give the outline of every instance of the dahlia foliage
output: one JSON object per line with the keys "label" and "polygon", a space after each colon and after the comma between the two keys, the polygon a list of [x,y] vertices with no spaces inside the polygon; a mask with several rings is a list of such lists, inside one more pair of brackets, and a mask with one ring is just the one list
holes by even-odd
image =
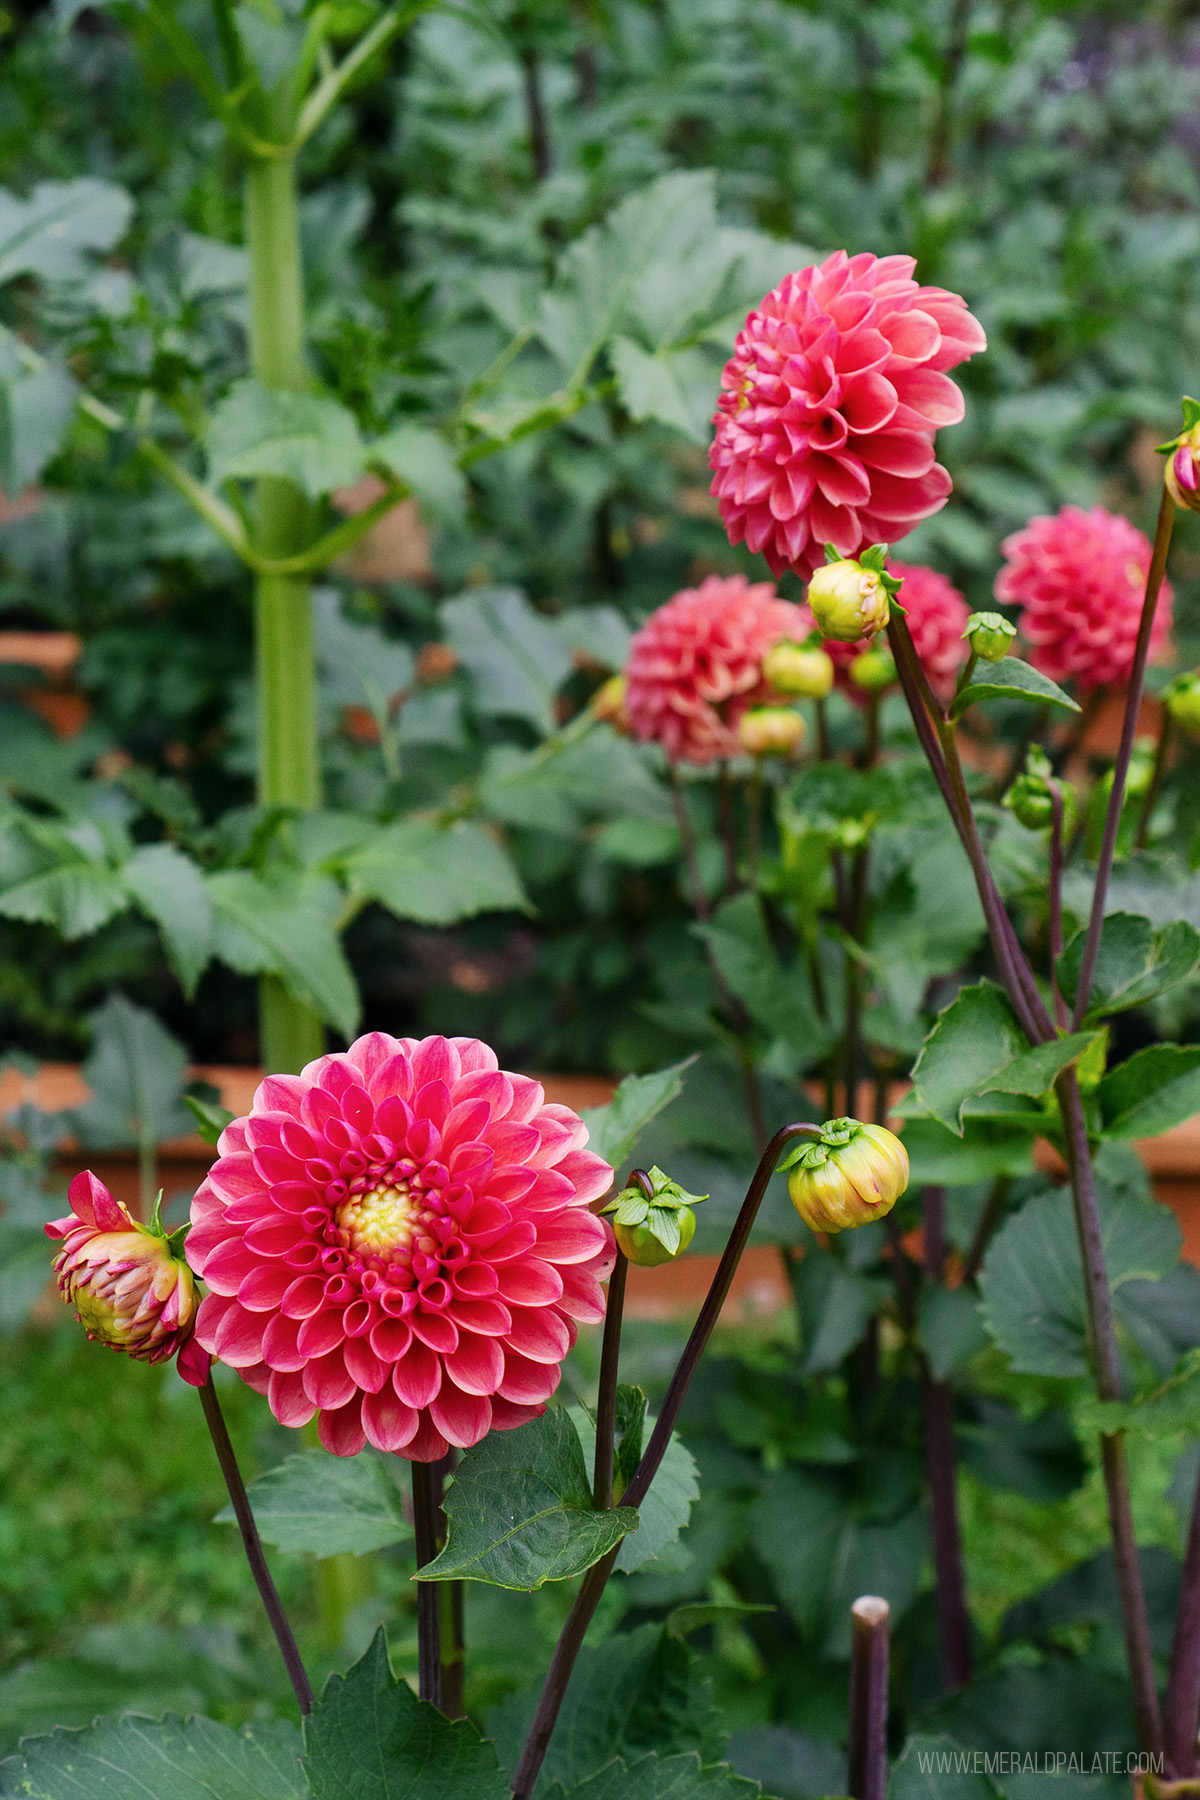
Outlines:
{"label": "dahlia foliage", "polygon": [[417,1041],[372,1032],[342,1054],[321,1057],[297,1076],[271,1075],[258,1087],[249,1116],[229,1124],[219,1141],[219,1156],[193,1202],[188,1256],[208,1287],[196,1327],[200,1342],[266,1396],[279,1422],[297,1427],[318,1413],[321,1443],[336,1455],[354,1455],[367,1443],[423,1463],[536,1417],[556,1387],[579,1321],[597,1323],[605,1310],[600,1283],[615,1255],[609,1230],[587,1207],[611,1185],[612,1168],[586,1148],[587,1128],[570,1108],[546,1103],[539,1082],[499,1070],[495,1053],[479,1040],[433,1036]]}
{"label": "dahlia foliage", "polygon": [[986,347],[984,332],[958,295],[913,281],[915,258],[838,252],[819,264],[788,275],[747,318],[723,377],[710,463],[714,471],[711,492],[717,496],[730,539],[763,554],[776,576],[789,568],[806,579],[822,561],[826,542],[848,557],[876,542],[894,542],[945,504],[951,490],[950,475],[934,460],[934,433],[964,417],[963,395],[946,372]]}
{"label": "dahlia foliage", "polygon": [[[1031,649],[1029,662],[1056,681],[1074,679],[1083,690],[1127,680],[1131,672],[1151,548],[1148,538],[1127,519],[1098,506],[1088,510],[1066,505],[1057,515],[1036,517],[1003,542],[1006,561],[993,587],[998,601],[1021,607],[1018,630]],[[1151,637],[1151,656],[1156,659],[1165,649],[1171,622],[1172,588],[1164,579],[1158,600]]]}
{"label": "dahlia foliage", "polygon": [[[899,600],[905,611],[914,646],[934,691],[944,697],[951,693],[959,670],[968,657],[968,646],[962,635],[970,614],[965,598],[943,574],[925,565],[911,565],[889,558],[887,571],[904,581]],[[852,698],[861,698],[859,691],[846,681],[846,672],[868,645],[869,639],[850,644],[829,640],[823,644],[838,670],[839,685],[846,687]]]}
{"label": "dahlia foliage", "polygon": [[784,639],[806,639],[813,626],[808,610],[780,599],[772,583],[751,583],[742,575],[725,578],[710,576],[697,588],[683,589],[657,610],[631,640],[624,704],[630,726],[636,737],[661,743],[669,759],[701,765],[742,754],[736,728],[744,710],[773,697],[762,676],[762,661],[769,648]]}

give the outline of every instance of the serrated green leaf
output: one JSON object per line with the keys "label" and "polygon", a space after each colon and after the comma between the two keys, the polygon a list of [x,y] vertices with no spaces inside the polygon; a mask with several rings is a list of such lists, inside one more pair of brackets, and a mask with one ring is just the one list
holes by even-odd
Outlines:
{"label": "serrated green leaf", "polygon": [[[1116,911],[1105,916],[1086,1023],[1092,1023],[1109,1014],[1145,1004],[1193,974],[1200,959],[1200,932],[1184,920],[1174,920],[1158,931],[1143,915]],[[1059,962],[1059,978],[1063,993],[1073,1002],[1087,933],[1083,929],[1071,940]]]}
{"label": "serrated green leaf", "polygon": [[348,1038],[353,1038],[360,1011],[358,991],[334,924],[343,899],[337,885],[326,877],[284,870],[261,876],[243,868],[219,872],[208,879],[214,906],[215,953],[242,974],[276,973],[295,997]]}
{"label": "serrated green leaf", "polygon": [[623,1506],[600,1512],[593,1510],[591,1485],[578,1435],[568,1413],[559,1407],[516,1430],[492,1433],[463,1455],[443,1503],[448,1521],[447,1544],[436,1560],[422,1569],[422,1580],[470,1579],[526,1591],[583,1573],[638,1526],[638,1511]]}
{"label": "serrated green leaf", "polygon": [[[674,1545],[687,1525],[692,1505],[699,1499],[699,1478],[695,1459],[674,1433],[656,1475],[638,1511],[639,1529],[624,1540],[614,1568],[627,1574],[651,1564],[669,1545]],[[632,1475],[641,1451],[642,1430],[630,1430],[630,1420],[618,1414],[618,1446],[614,1469],[614,1491],[619,1494]],[[595,1430],[593,1422],[581,1410],[572,1414],[577,1426],[586,1466],[591,1467],[595,1452]],[[644,1412],[645,1396],[637,1389],[621,1389],[620,1393],[637,1397]],[[653,1428],[654,1418],[646,1417],[644,1427],[646,1437]]]}
{"label": "serrated green leaf", "polygon": [[92,934],[117,914],[128,909],[129,897],[119,872],[102,865],[78,861],[41,873],[0,892],[0,916],[53,925],[69,942]]}
{"label": "serrated green leaf", "polygon": [[363,467],[363,447],[353,415],[330,395],[268,388],[250,377],[236,382],[212,414],[208,432],[209,475],[214,487],[231,478],[250,478],[270,474],[291,481],[314,499],[355,481]]}
{"label": "serrated green leaf", "polygon": [[62,447],[74,416],[79,389],[69,371],[59,363],[47,361],[41,367],[28,367],[18,352],[16,337],[0,326],[0,483],[7,494],[16,495],[36,480]]}
{"label": "serrated green leaf", "polygon": [[376,900],[400,917],[431,924],[448,924],[484,911],[526,910],[528,904],[514,866],[502,844],[476,822],[460,820],[445,826],[409,818],[386,827],[353,849],[342,865],[351,893]]}
{"label": "serrated green leaf", "polygon": [[[394,1473],[386,1462],[365,1452],[354,1458],[338,1458],[319,1448],[293,1455],[249,1484],[247,1491],[261,1538],[283,1551],[310,1553],[320,1558],[349,1553],[358,1556],[408,1539],[413,1533],[404,1516]],[[231,1505],[215,1515],[219,1523],[236,1523]]]}
{"label": "serrated green leaf", "polygon": [[488,715],[524,718],[545,735],[554,730],[554,697],[571,669],[571,654],[554,622],[537,613],[519,589],[492,587],[479,589],[443,604],[442,613],[449,641],[470,676],[476,707]]}
{"label": "serrated green leaf", "polygon": [[322,677],[322,689],[329,699],[345,705],[367,704],[382,734],[389,726],[390,702],[413,682],[414,660],[408,646],[386,637],[377,627],[348,619],[342,612],[340,595],[335,588],[314,588],[312,598],[315,652]]}
{"label": "serrated green leaf", "polygon": [[107,1148],[158,1142],[187,1131],[190,1121],[182,1103],[182,1090],[187,1077],[188,1055],[185,1047],[149,1012],[116,993],[88,1018],[93,1032],[92,1048],[81,1072],[92,1097],[74,1115],[80,1133],[87,1144]]}
{"label": "serrated green leaf", "polygon": [[927,1285],[922,1290],[919,1303],[919,1336],[934,1380],[946,1380],[986,1343],[978,1296],[968,1288],[949,1289],[938,1285]]}
{"label": "serrated green leaf", "polygon": [[1159,1044],[1143,1049],[1110,1071],[1100,1083],[1098,1092],[1105,1137],[1121,1139],[1154,1137],[1200,1113],[1200,1047]]}
{"label": "serrated green leaf", "polygon": [[924,1042],[912,1076],[918,1101],[937,1119],[962,1136],[964,1103],[1029,1047],[1003,991],[992,982],[984,981],[964,987],[940,1015]]}
{"label": "serrated green leaf", "polygon": [[652,420],[674,427],[695,443],[706,443],[711,425],[713,360],[710,352],[706,354],[694,348],[650,353],[627,337],[616,337],[608,349],[619,384],[621,400],[631,417],[638,422]]}
{"label": "serrated green leaf", "polygon": [[85,1730],[56,1730],[52,1736],[24,1740],[20,1754],[0,1764],[0,1795],[16,1800],[156,1800],[308,1800],[310,1791],[299,1764],[301,1746],[299,1729],[288,1721],[260,1721],[235,1730],[204,1717],[151,1719],[128,1713],[121,1719],[101,1719]]}
{"label": "serrated green leaf", "polygon": [[1080,711],[1079,705],[1057,684],[1021,659],[1006,657],[993,664],[981,665],[974,680],[955,698],[951,715],[957,719],[971,705],[990,699],[1023,700],[1039,704],[1049,704],[1073,711]]}
{"label": "serrated green leaf", "polygon": [[192,999],[197,982],[213,952],[213,909],[211,895],[199,866],[171,843],[139,846],[121,869],[122,879],[140,909],[159,925],[170,962],[187,997]]}
{"label": "serrated green leaf", "polygon": [[382,1627],[361,1659],[345,1675],[331,1674],[317,1703],[304,1723],[305,1767],[313,1800],[510,1800],[508,1784],[499,1772],[495,1750],[467,1720],[450,1721],[431,1704],[418,1699],[406,1682],[397,1682],[391,1673]]}
{"label": "serrated green leaf", "polygon": [[698,1754],[694,1753],[663,1757],[655,1753],[631,1764],[617,1757],[591,1778],[566,1791],[557,1783],[546,1791],[545,1800],[758,1800],[761,1790],[758,1783],[740,1776],[725,1764],[703,1767]]}
{"label": "serrated green leaf", "polygon": [[49,181],[37,183],[26,201],[0,189],[0,284],[25,273],[54,281],[82,280],[93,267],[84,253],[110,250],[125,233],[134,208],[128,191],[113,183],[90,176],[68,181]]}
{"label": "serrated green leaf", "polygon": [[1025,1051],[982,1085],[980,1093],[1002,1093],[1037,1097],[1047,1093],[1062,1072],[1078,1062],[1103,1033],[1083,1032],[1059,1038]]}
{"label": "serrated green leaf", "polygon": [[589,1131],[589,1148],[619,1169],[630,1157],[643,1131],[682,1091],[685,1073],[697,1059],[692,1056],[679,1063],[646,1076],[626,1076],[606,1106],[584,1110],[581,1115]]}
{"label": "serrated green leaf", "polygon": [[435,517],[453,522],[461,521],[465,514],[468,492],[466,480],[446,439],[430,428],[414,424],[402,424],[368,447],[366,454],[369,460],[379,462],[408,485],[421,503]]}

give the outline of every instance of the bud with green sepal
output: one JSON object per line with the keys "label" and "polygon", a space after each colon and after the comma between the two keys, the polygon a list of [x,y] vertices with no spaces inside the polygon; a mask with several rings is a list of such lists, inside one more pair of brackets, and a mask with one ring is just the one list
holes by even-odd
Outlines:
{"label": "bud with green sepal", "polygon": [[814,632],[804,644],[786,640],[774,645],[763,659],[762,670],[764,678],[776,693],[801,698],[823,699],[832,689],[835,672],[832,660],[820,646],[820,635]]}
{"label": "bud with green sepal", "polygon": [[655,1165],[648,1173],[634,1170],[629,1183],[601,1211],[612,1215],[617,1245],[629,1262],[641,1267],[654,1267],[670,1261],[687,1249],[695,1232],[695,1215],[691,1208],[709,1198],[688,1193]]}
{"label": "bud with green sepal", "polygon": [[989,662],[999,662],[1008,656],[1017,635],[1016,627],[997,612],[977,612],[970,615],[962,636],[968,643],[973,656]]}
{"label": "bud with green sepal", "polygon": [[742,749],[754,757],[794,755],[801,748],[806,732],[804,721],[795,710],[785,707],[758,707],[747,710],[740,718],[737,727],[737,736]]}
{"label": "bud with green sepal", "polygon": [[1200,670],[1193,670],[1179,675],[1162,691],[1162,701],[1172,721],[1193,736],[1200,736]]}
{"label": "bud with green sepal", "polygon": [[886,628],[902,581],[886,572],[886,546],[878,545],[864,551],[858,559],[842,558],[832,545],[826,545],[826,566],[814,571],[806,596],[817,627],[824,638],[851,643],[874,636]]}
{"label": "bud with green sepal", "polygon": [[1164,476],[1166,489],[1175,504],[1188,510],[1200,511],[1200,402],[1186,396],[1182,402],[1184,429],[1178,437],[1156,448],[1168,457]]}
{"label": "bud with green sepal", "polygon": [[789,1172],[789,1195],[799,1216],[812,1230],[831,1233],[854,1228],[885,1216],[909,1185],[909,1158],[900,1139],[884,1127],[845,1117],[828,1121],[821,1126],[820,1137],[797,1144],[779,1168]]}
{"label": "bud with green sepal", "polygon": [[1051,781],[1052,769],[1049,760],[1036,745],[1029,750],[1024,771],[1016,777],[1004,798],[1003,805],[1011,811],[1020,824],[1031,830],[1044,830],[1053,822],[1054,802]]}
{"label": "bud with green sepal", "polygon": [[896,681],[896,666],[890,652],[882,646],[873,646],[855,658],[848,671],[849,681],[870,694],[880,693]]}

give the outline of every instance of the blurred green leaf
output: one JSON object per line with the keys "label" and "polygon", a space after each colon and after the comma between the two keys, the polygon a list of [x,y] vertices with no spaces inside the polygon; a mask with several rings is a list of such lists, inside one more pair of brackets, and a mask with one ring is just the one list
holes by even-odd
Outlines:
{"label": "blurred green leaf", "polygon": [[[394,1470],[382,1459],[367,1453],[344,1460],[317,1448],[288,1457],[284,1463],[251,1481],[247,1490],[260,1537],[283,1551],[308,1552],[320,1558],[344,1554],[360,1556],[410,1538],[413,1530],[405,1520]],[[216,1523],[236,1523],[232,1506],[226,1506],[216,1516]]]}
{"label": "blurred green leaf", "polygon": [[272,475],[291,481],[314,499],[354,482],[363,470],[364,451],[354,416],[330,395],[267,388],[249,377],[235,383],[212,414],[207,435],[210,480],[215,487],[230,479]]}

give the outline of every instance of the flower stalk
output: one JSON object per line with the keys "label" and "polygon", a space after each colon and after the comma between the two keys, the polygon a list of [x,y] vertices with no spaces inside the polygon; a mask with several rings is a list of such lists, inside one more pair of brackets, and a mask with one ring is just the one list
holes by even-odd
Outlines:
{"label": "flower stalk", "polygon": [[852,1632],[850,1683],[850,1734],[848,1786],[852,1800],[885,1800],[887,1785],[887,1720],[890,1653],[888,1601],[877,1596],[862,1596],[851,1606]]}
{"label": "flower stalk", "polygon": [[[593,1494],[593,1504],[598,1511],[612,1507],[617,1393],[620,1343],[628,1264],[619,1247],[609,1280],[603,1334],[597,1404]],[[637,1181],[650,1198],[650,1183],[643,1171],[637,1170],[630,1176],[631,1183]]]}
{"label": "flower stalk", "polygon": [[419,1698],[438,1707],[442,1706],[441,1599],[438,1582],[422,1582],[419,1578],[420,1569],[435,1559],[438,1553],[437,1517],[440,1504],[435,1464],[412,1461],[410,1467],[417,1571],[418,1665]]}

